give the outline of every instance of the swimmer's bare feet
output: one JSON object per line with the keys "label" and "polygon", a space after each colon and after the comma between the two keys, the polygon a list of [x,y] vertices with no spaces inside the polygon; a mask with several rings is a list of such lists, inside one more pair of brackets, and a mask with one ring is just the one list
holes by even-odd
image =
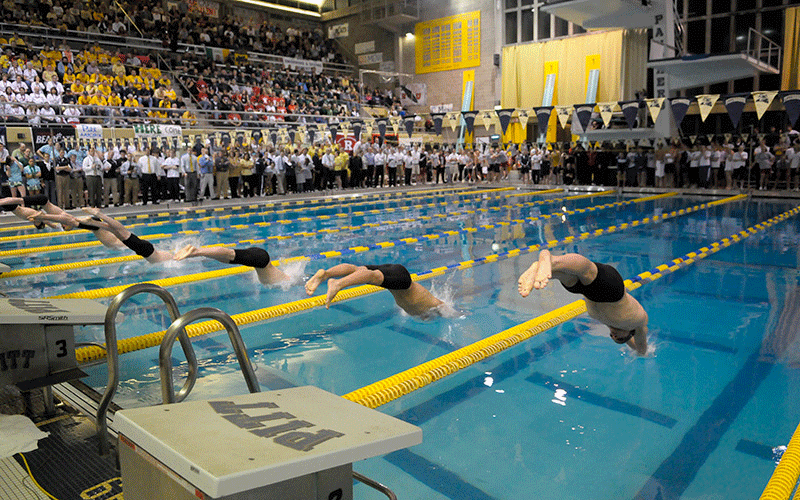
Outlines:
{"label": "swimmer's bare feet", "polygon": [[518,283],[518,291],[522,297],[527,297],[530,293],[534,286],[534,279],[538,271],[539,267],[539,262],[535,261],[520,277]]}
{"label": "swimmer's bare feet", "polygon": [[95,216],[99,214],[100,212],[99,208],[86,206],[87,207],[82,207],[82,210],[87,213]]}
{"label": "swimmer's bare feet", "polygon": [[183,260],[187,258],[193,257],[197,252],[197,248],[191,245],[187,245],[179,250],[174,254],[174,260]]}
{"label": "swimmer's bare feet", "polygon": [[26,219],[31,222],[38,222],[40,221],[42,216],[44,215],[42,211],[34,211],[26,216]]}
{"label": "swimmer's bare feet", "polygon": [[305,290],[307,295],[311,296],[321,283],[325,276],[325,272],[323,269],[319,269],[308,281],[305,285]]}
{"label": "swimmer's bare feet", "polygon": [[341,289],[340,280],[332,278],[328,280],[328,287],[326,299],[326,308],[330,308],[329,307],[332,301]]}
{"label": "swimmer's bare feet", "polygon": [[533,280],[533,288],[537,289],[541,289],[547,286],[550,278],[552,278],[552,265],[549,251],[545,254],[540,256],[538,263],[538,269]]}

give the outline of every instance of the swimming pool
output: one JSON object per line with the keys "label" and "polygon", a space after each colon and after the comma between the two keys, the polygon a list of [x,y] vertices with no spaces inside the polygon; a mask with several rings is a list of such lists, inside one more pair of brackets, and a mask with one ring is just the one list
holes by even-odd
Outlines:
{"label": "swimming pool", "polygon": [[[390,486],[402,499],[475,498],[756,498],[774,469],[770,448],[785,444],[800,419],[800,347],[797,342],[799,222],[795,216],[633,292],[649,313],[653,355],[639,359],[610,341],[606,330],[584,316],[566,323],[378,409],[423,427],[424,443],[409,450],[355,464],[355,469]],[[576,299],[556,284],[523,300],[516,292],[516,279],[534,257],[526,254],[447,273],[422,283],[462,311],[458,318],[422,322],[399,313],[389,293],[377,293],[241,328],[264,390],[308,383],[341,395],[469,344]],[[369,264],[396,260],[416,272],[636,220],[704,202],[699,198],[673,197],[575,214],[570,210],[631,199],[603,196],[532,206],[492,209],[529,198],[477,199],[458,208],[453,204],[386,214],[356,216],[177,237],[200,244],[261,238],[287,231],[309,231],[402,218],[412,221],[266,242],[273,258],[306,255],[410,237],[419,241],[352,255],[290,264],[297,275],[345,261]],[[630,277],[793,208],[789,202],[735,201],[655,223],[645,223],[559,247],[617,266],[624,277]],[[2,286],[32,296],[46,296],[225,267],[213,261],[194,261],[162,267],[135,262],[9,279]],[[304,298],[302,288],[263,288],[248,273],[169,288],[183,310],[211,304],[233,314]],[[214,335],[195,340],[202,375],[190,397],[198,399],[247,392],[226,338]],[[150,349],[122,355],[122,384],[116,400],[123,406],[160,403],[156,350]],[[154,299],[136,296],[123,311],[126,320],[117,328],[121,337],[164,329],[169,322]],[[97,248],[46,253],[52,262],[69,262],[119,253]],[[142,227],[136,233],[172,233],[211,221]],[[104,368],[95,367],[86,382],[98,388],[105,383]],[[45,254],[21,256],[14,267],[39,265]],[[85,328],[82,340],[100,340],[100,330]],[[357,486],[357,498],[381,498],[374,492]],[[468,232],[464,228],[500,222],[510,224]],[[563,211],[563,217],[508,222]],[[237,224],[273,221],[264,215]],[[420,238],[424,234],[441,234],[435,239]],[[175,237],[157,245],[173,245]]]}

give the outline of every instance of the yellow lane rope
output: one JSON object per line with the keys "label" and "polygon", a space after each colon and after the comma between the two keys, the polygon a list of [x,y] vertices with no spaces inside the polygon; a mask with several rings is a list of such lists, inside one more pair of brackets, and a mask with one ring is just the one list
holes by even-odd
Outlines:
{"label": "yellow lane rope", "polygon": [[[338,228],[326,228],[314,231],[303,231],[286,234],[274,235],[259,239],[248,239],[225,245],[247,244],[252,245],[265,243],[270,240],[284,240],[300,237],[311,237],[321,234],[332,234],[340,232],[354,232],[361,229],[396,224],[439,219],[446,219],[456,216],[469,215],[481,212],[502,211],[510,206],[482,208],[470,210],[395,220],[389,220],[376,223],[367,223],[357,226],[345,226]],[[31,268],[19,269],[0,274],[0,279],[63,271],[103,265],[108,265],[140,259],[138,256],[120,257],[76,262]],[[72,247],[65,245],[56,245],[45,247],[34,247],[13,250],[19,255],[27,253],[33,253],[99,246],[101,242],[83,242],[72,244],[78,246]],[[389,208],[364,212],[354,212],[350,214],[336,214],[344,216],[375,215],[411,210],[417,208],[435,208],[441,204],[432,203],[425,205],[417,205],[403,209]],[[290,224],[297,221],[282,220],[274,222],[260,222],[250,225],[237,225],[229,226],[235,229],[245,229],[253,227],[268,227],[274,224]],[[572,198],[568,197],[516,204],[514,208],[532,204],[547,204]],[[192,230],[186,230],[171,234],[162,234],[161,237],[198,235],[202,231]],[[667,193],[659,196],[637,199],[641,202],[675,195],[677,193]],[[536,220],[562,214],[561,213],[529,218],[524,220]],[[224,228],[212,227],[204,230],[219,232]],[[291,260],[308,260],[301,257],[296,257]],[[620,203],[633,203],[633,199],[629,201]],[[318,219],[331,216],[317,216]],[[302,217],[299,221],[305,221]],[[562,212],[566,214],[571,212]]]}
{"label": "yellow lane rope", "polygon": [[[521,249],[516,249],[475,259],[433,269],[423,273],[411,275],[414,281],[420,281],[442,275],[446,272],[471,268],[479,265],[513,257],[536,251],[543,247],[550,248],[575,241],[576,236],[570,236],[561,240],[550,241],[545,245],[534,245]],[[320,295],[288,303],[233,315],[234,322],[240,326],[302,311],[325,304],[325,296]],[[641,220],[584,233],[576,237],[581,240],[612,233],[636,226],[644,221],[657,222],[687,214],[711,206],[705,203],[696,206],[646,218]],[[118,341],[119,352],[124,353],[159,345],[166,331],[162,331]],[[105,355],[105,350],[98,347],[89,346],[76,349],[76,357],[79,363],[102,359]],[[343,290],[337,296],[335,301],[344,300],[376,292],[383,289],[375,286],[362,286]],[[220,324],[211,321],[189,325],[186,329],[190,336],[203,335],[220,329]],[[98,298],[90,295],[94,291],[59,296],[59,298]],[[148,282],[163,286],[171,286],[176,277]],[[740,200],[745,195],[739,195],[713,202],[714,205]],[[244,272],[251,269],[244,267],[237,272]],[[121,287],[116,293],[127,287]]]}
{"label": "yellow lane rope", "polygon": [[[268,201],[247,205],[225,206],[204,208],[196,207],[189,209],[184,208],[173,211],[113,217],[118,221],[157,217],[169,217],[177,215],[212,213],[229,210],[238,210],[266,208],[271,208],[280,206],[327,205],[340,205],[344,202],[383,198],[388,199],[396,197],[407,197],[408,194],[424,193],[426,194],[459,191],[470,189],[468,185],[452,188],[445,188],[399,191],[387,193],[363,194],[352,194],[334,198],[319,198],[299,200],[290,200],[278,202]],[[7,227],[0,228],[0,232],[5,232],[34,229],[32,223],[31,225]]]}
{"label": "yellow lane rope", "polygon": [[800,425],[798,425],[781,459],[762,494],[759,500],[788,500],[790,495],[797,485],[800,474]]}
{"label": "yellow lane rope", "polygon": [[[19,256],[34,253],[42,253],[54,251],[75,249],[93,247],[102,245],[99,241],[90,241],[86,242],[83,242],[37,247],[24,248],[0,251],[0,257]],[[172,234],[153,234],[141,236],[142,239],[151,240],[166,238],[173,236]]]}
{"label": "yellow lane rope", "polygon": [[[463,348],[344,395],[344,398],[374,409],[398,398],[521,342],[583,313],[586,309],[585,300],[579,300]],[[627,290],[633,290],[679,269],[689,266],[695,262],[797,214],[800,206],[780,215],[690,253],[638,275],[634,279],[625,281]]]}
{"label": "yellow lane rope", "polygon": [[[360,246],[300,256],[290,257],[273,262],[277,265],[281,262],[285,263],[326,259],[387,248],[412,244],[424,239],[431,240],[443,237],[476,232],[480,230],[493,229],[499,226],[505,226],[555,217],[590,211],[597,211],[618,206],[674,196],[674,192],[659,195],[567,211],[556,212],[528,218],[523,220],[517,219],[510,222],[503,221],[439,233],[431,233],[411,238],[405,238],[398,240],[381,242],[365,246]],[[54,296],[48,298],[78,298],[95,299],[114,296],[129,285],[109,287]],[[211,276],[206,273],[198,273],[169,278],[165,278],[146,282],[166,287],[220,277],[223,276],[216,274]],[[98,265],[96,260],[71,263],[69,268],[61,269],[58,265],[48,266],[47,272],[54,272]],[[242,244],[253,245],[263,244],[267,239],[249,239],[236,242],[208,246],[224,246],[231,247]],[[10,277],[37,274],[37,267],[3,273],[2,277]],[[232,272],[234,268],[227,268],[219,271],[224,274],[228,269],[232,275],[245,271]],[[635,225],[639,222],[620,224],[620,230],[631,224]],[[304,236],[312,236],[317,233],[298,233]],[[279,239],[287,239],[292,236],[286,235],[277,237]],[[364,226],[375,226],[378,224],[371,223]],[[460,215],[457,213],[451,213],[446,216]],[[650,222],[648,217],[645,222]],[[602,234],[602,228],[598,234]],[[138,258],[134,256],[132,260]]]}

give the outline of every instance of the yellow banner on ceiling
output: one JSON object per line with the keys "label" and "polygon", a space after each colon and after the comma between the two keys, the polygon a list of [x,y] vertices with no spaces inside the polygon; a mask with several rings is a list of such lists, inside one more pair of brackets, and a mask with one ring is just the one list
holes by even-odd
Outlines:
{"label": "yellow banner on ceiling", "polygon": [[696,96],[697,101],[702,122],[705,122],[712,109],[716,103],[720,96],[719,94],[701,94]]}
{"label": "yellow banner on ceiling", "polygon": [[757,91],[752,93],[752,95],[756,109],[757,114],[757,118],[760,120],[764,114],[771,104],[775,97],[779,93],[776,91]]}
{"label": "yellow banner on ceiling", "polygon": [[618,106],[616,102],[606,102],[602,103],[598,103],[599,112],[604,124],[606,128],[610,127],[611,122],[614,112]]}
{"label": "yellow banner on ceiling", "polygon": [[573,111],[573,106],[555,106],[555,111],[562,128],[566,129],[567,123],[571,116]]}
{"label": "yellow banner on ceiling", "polygon": [[530,114],[533,111],[525,109],[519,109],[518,112],[519,124],[521,127],[523,131],[525,131],[527,127],[528,121]]}
{"label": "yellow banner on ceiling", "polygon": [[645,99],[646,105],[651,117],[654,124],[657,120],[663,107],[666,98],[654,98],[652,99]]}

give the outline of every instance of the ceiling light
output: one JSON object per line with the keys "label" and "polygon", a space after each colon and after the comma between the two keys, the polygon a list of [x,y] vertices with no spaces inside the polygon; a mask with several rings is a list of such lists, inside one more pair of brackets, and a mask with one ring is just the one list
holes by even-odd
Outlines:
{"label": "ceiling light", "polygon": [[[321,17],[321,14],[318,12],[280,5],[259,0],[236,0],[239,2],[274,9],[305,15],[316,17]],[[321,3],[321,0],[307,0],[307,3],[314,5]]]}

